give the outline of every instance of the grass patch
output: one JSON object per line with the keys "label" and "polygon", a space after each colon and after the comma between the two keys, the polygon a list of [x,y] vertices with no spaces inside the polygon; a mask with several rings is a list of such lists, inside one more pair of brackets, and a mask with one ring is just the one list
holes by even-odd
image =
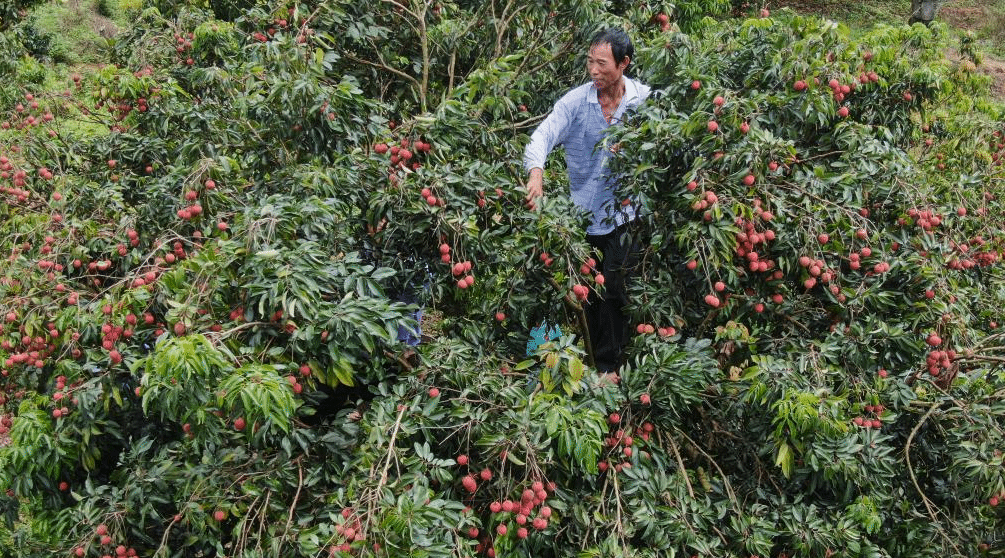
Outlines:
{"label": "grass patch", "polygon": [[[905,24],[910,16],[911,0],[865,0],[854,2],[835,2],[827,0],[783,0],[769,3],[772,8],[789,7],[801,14],[812,14],[843,23],[853,31],[862,31],[870,29],[877,24]],[[1005,2],[989,2],[985,0],[948,0],[942,4],[937,17],[960,35],[969,33],[976,39],[978,50],[998,58],[1005,58]]]}
{"label": "grass patch", "polygon": [[964,32],[968,32],[976,39],[979,50],[997,58],[1005,58],[1005,3],[999,2],[987,2],[976,0],[957,0],[946,3],[940,11],[939,17],[953,28]]}
{"label": "grass patch", "polygon": [[112,36],[118,30],[113,21],[107,18],[103,18],[96,13],[94,3],[78,0],[69,0],[65,2],[54,1],[39,7],[35,10],[36,26],[39,31],[51,37],[52,42],[50,54],[54,60],[71,64],[97,63],[103,59],[106,37]]}
{"label": "grass patch", "polygon": [[53,60],[70,64],[93,64],[102,62],[105,58],[106,41],[128,25],[142,7],[142,0],[51,0],[34,11],[35,25],[39,32],[49,37],[52,43],[50,55]]}
{"label": "grass patch", "polygon": [[769,6],[773,9],[788,7],[799,13],[816,15],[845,24],[853,31],[862,31],[870,29],[877,24],[893,24],[906,23],[909,17],[910,7],[910,0],[870,0],[846,2],[835,2],[828,0],[793,0],[787,1],[770,2]]}

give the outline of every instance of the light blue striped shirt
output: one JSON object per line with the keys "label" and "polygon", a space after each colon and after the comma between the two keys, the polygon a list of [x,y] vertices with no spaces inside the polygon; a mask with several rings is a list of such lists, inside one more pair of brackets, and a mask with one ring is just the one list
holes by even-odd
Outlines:
{"label": "light blue striped shirt", "polygon": [[[572,200],[576,205],[592,214],[592,221],[586,232],[590,235],[601,235],[610,232],[617,226],[635,218],[635,209],[633,205],[623,206],[613,198],[616,185],[615,177],[609,175],[605,162],[613,155],[608,148],[595,149],[605,138],[610,126],[604,118],[594,83],[589,82],[570,91],[559,100],[549,115],[534,132],[524,154],[524,166],[528,172],[533,168],[543,168],[548,155],[556,145],[564,145]],[[612,123],[619,123],[626,111],[633,109],[645,100],[651,90],[648,86],[625,76],[625,93],[612,118]]]}

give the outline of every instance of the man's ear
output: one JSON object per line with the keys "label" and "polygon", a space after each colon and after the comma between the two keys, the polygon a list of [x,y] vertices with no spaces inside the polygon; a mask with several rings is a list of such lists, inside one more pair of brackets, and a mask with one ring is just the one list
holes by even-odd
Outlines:
{"label": "man's ear", "polygon": [[622,72],[629,66],[631,59],[626,55],[623,59],[618,65],[620,69]]}

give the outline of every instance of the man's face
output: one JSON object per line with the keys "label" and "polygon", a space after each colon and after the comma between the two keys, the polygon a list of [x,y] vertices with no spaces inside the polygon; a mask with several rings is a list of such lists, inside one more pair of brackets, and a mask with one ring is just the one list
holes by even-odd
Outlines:
{"label": "man's face", "polygon": [[587,69],[594,84],[598,90],[603,90],[619,83],[628,64],[627,58],[620,63],[616,63],[611,48],[610,44],[604,43],[590,47],[587,59]]}

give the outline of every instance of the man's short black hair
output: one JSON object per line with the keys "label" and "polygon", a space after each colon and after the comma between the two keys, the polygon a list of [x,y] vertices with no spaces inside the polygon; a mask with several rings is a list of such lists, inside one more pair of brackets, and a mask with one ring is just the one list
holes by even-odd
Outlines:
{"label": "man's short black hair", "polygon": [[634,59],[634,47],[628,35],[624,30],[612,27],[598,31],[593,37],[590,44],[591,48],[603,44],[609,44],[616,64],[623,62],[625,58]]}

